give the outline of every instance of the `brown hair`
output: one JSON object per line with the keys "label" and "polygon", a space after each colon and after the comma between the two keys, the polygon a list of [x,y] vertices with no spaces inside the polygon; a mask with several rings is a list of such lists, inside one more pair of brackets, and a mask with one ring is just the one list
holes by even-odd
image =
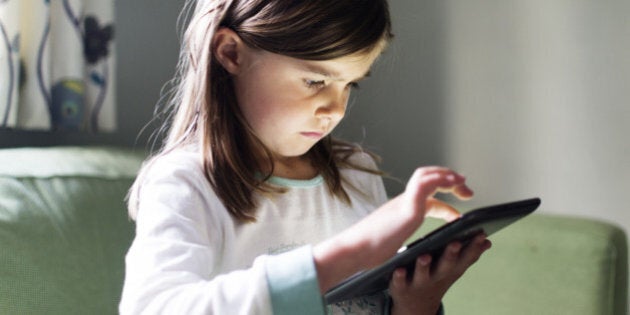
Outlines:
{"label": "brown hair", "polygon": [[[228,73],[212,55],[212,38],[218,27],[226,27],[236,32],[245,43],[252,47],[287,56],[307,60],[329,60],[357,53],[365,53],[382,48],[392,37],[387,0],[197,0],[194,12],[184,35],[174,92],[170,100],[170,109],[175,115],[160,153],[165,153],[177,147],[188,144],[199,144],[203,155],[204,172],[216,193],[233,217],[242,222],[254,221],[256,205],[253,196],[254,192],[271,193],[282,191],[265,183],[270,174],[265,179],[257,175],[261,168],[253,148],[263,148],[269,166],[273,169],[271,154],[250,130],[237,105],[232,80]],[[347,167],[374,172],[348,162],[348,157],[362,148],[327,136],[306,153],[315,167],[323,177],[330,192],[346,202],[350,201],[341,183],[340,168]],[[137,195],[146,165],[131,189],[129,203],[131,218],[135,217],[137,209]]]}

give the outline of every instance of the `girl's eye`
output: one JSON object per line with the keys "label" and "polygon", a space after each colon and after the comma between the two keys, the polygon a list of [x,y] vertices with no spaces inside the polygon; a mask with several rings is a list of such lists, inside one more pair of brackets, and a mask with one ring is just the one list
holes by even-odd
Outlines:
{"label": "girl's eye", "polygon": [[321,88],[325,86],[325,81],[323,80],[312,80],[306,79],[304,80],[305,84],[308,88],[317,89]]}

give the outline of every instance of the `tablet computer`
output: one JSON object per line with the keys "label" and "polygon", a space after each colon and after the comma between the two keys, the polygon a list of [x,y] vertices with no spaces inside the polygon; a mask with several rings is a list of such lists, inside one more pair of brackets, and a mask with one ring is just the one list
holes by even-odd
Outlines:
{"label": "tablet computer", "polygon": [[518,201],[479,208],[466,213],[459,218],[440,227],[421,238],[404,247],[395,255],[383,264],[375,268],[360,272],[348,278],[325,293],[324,298],[327,304],[339,302],[361,296],[374,294],[387,289],[394,270],[403,267],[408,269],[408,274],[412,274],[417,257],[429,253],[438,258],[445,246],[454,241],[460,241],[465,245],[478,234],[484,233],[488,236],[494,233],[529,214],[538,208],[541,202],[540,198],[533,198]]}

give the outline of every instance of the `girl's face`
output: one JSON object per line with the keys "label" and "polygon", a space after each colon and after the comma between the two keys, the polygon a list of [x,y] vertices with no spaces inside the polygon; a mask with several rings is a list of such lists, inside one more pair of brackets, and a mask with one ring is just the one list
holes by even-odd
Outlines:
{"label": "girl's face", "polygon": [[351,91],[359,81],[368,76],[370,68],[381,50],[368,54],[358,54],[325,61],[310,61],[297,59],[264,51],[248,49],[242,55],[240,71],[233,75],[238,103],[244,116],[256,135],[273,154],[276,160],[296,158],[303,155],[321,139],[330,133],[343,118]]}

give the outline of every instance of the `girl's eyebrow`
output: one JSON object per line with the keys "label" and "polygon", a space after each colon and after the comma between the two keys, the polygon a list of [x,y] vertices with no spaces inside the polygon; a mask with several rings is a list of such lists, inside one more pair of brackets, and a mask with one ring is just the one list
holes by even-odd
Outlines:
{"label": "girl's eyebrow", "polygon": [[[331,80],[336,81],[345,81],[338,72],[331,70],[319,65],[311,64],[304,64],[303,67],[305,71],[323,76]],[[371,72],[368,68],[368,71],[360,77],[350,81],[360,81],[371,76]]]}

